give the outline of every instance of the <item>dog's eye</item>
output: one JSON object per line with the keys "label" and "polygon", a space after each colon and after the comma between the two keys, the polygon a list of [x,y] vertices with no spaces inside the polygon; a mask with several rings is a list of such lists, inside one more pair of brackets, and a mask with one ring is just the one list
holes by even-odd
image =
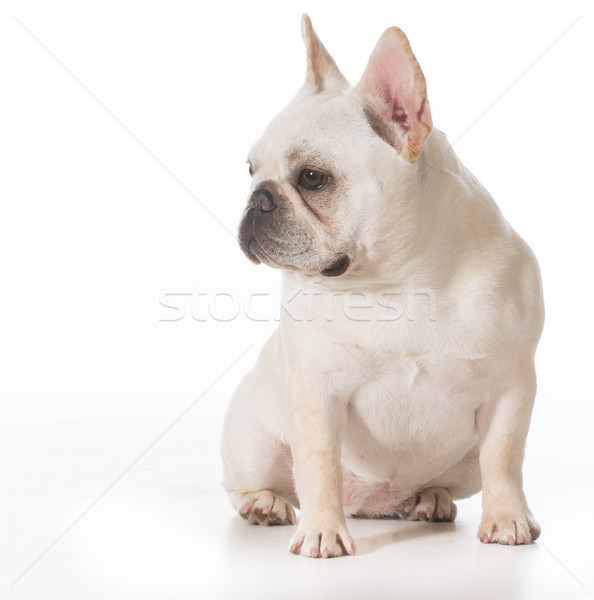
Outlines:
{"label": "dog's eye", "polygon": [[253,176],[254,173],[253,168],[251,163],[249,163],[249,175],[252,176]]}
{"label": "dog's eye", "polygon": [[315,169],[307,168],[302,170],[299,176],[299,184],[308,189],[315,190],[322,188],[327,184],[329,177],[326,173]]}

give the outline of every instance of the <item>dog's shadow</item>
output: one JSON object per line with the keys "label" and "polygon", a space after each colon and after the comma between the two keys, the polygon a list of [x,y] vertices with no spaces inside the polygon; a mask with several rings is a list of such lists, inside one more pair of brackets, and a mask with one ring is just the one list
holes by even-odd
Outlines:
{"label": "dog's shadow", "polygon": [[[376,519],[348,518],[347,523],[356,545],[356,555],[360,556],[374,553],[380,548],[426,537],[442,536],[446,534],[453,535],[456,529],[456,522],[432,523],[417,521],[413,522],[397,519]],[[228,536],[227,540],[230,548],[241,554],[247,545],[251,554],[265,551],[269,553],[272,546],[278,550],[285,549],[294,527],[261,527],[254,525],[249,525],[237,515],[229,522]],[[264,547],[258,542],[264,542]]]}
{"label": "dog's shadow", "polygon": [[[382,547],[426,537],[434,537],[446,534],[452,535],[456,529],[456,522],[430,523],[420,521],[410,522],[398,519],[394,520],[383,519],[373,520],[373,527],[382,530],[370,535],[357,535],[357,530],[363,527],[367,530],[369,521],[362,519],[349,519],[351,533],[356,540],[357,556],[372,553]],[[360,528],[358,522],[367,523]]]}

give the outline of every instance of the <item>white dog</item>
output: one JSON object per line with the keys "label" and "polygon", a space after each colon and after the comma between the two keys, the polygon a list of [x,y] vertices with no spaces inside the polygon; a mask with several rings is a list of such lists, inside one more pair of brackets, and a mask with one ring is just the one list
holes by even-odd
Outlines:
{"label": "white dog", "polygon": [[344,515],[450,521],[457,515],[454,501],[482,490],[483,514],[477,535],[483,543],[527,544],[541,532],[528,507],[522,487],[523,452],[536,390],[534,355],[544,320],[539,267],[530,249],[504,219],[490,195],[457,159],[443,133],[433,128],[424,76],[401,29],[389,28],[379,40],[360,82],[351,88],[304,16],[302,25],[307,54],[307,80],[293,101],[276,117],[248,155],[253,189],[239,231],[243,250],[252,261],[283,269],[284,310],[280,325],[264,347],[257,362],[236,391],[226,417],[223,442],[224,485],[236,510],[249,522],[264,525],[297,523],[293,507],[301,507],[301,518],[289,546],[291,553],[326,558],[356,551]]}

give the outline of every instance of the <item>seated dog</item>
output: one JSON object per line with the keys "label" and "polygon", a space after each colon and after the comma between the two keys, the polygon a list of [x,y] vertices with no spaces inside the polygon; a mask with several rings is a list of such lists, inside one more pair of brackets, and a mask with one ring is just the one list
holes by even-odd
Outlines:
{"label": "seated dog", "polygon": [[482,491],[483,515],[477,534],[482,543],[528,544],[541,532],[528,507],[522,487],[522,459],[536,388],[534,358],[544,316],[539,267],[530,249],[505,220],[490,195],[457,158],[443,133],[433,128],[424,75],[402,30],[390,27],[379,40],[360,82],[351,88],[304,15],[302,25],[307,54],[306,82],[291,103],[276,117],[248,155],[253,187],[240,226],[240,244],[248,258],[283,270],[283,311],[279,326],[264,347],[255,366],[238,387],[227,412],[223,436],[224,485],[235,509],[250,523],[296,525],[295,506],[302,514],[289,546],[291,552],[313,557],[329,557],[356,552],[344,515],[450,521],[457,515],[454,500]]}

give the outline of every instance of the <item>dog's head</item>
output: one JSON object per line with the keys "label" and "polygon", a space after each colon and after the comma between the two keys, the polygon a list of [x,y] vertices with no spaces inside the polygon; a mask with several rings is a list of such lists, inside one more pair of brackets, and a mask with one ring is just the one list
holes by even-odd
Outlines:
{"label": "dog's head", "polygon": [[432,126],[424,76],[402,31],[396,28],[389,28],[379,40],[361,80],[354,88],[349,85],[313,30],[309,16],[303,15],[302,31],[307,53],[306,81],[294,100],[273,121],[249,153],[248,164],[253,179],[250,195],[239,230],[239,239],[245,254],[255,263],[262,262],[274,267],[327,276],[340,276],[371,259],[385,236],[403,237],[407,226],[404,211],[389,205],[398,197],[405,203],[405,189],[412,176],[416,159]]}

